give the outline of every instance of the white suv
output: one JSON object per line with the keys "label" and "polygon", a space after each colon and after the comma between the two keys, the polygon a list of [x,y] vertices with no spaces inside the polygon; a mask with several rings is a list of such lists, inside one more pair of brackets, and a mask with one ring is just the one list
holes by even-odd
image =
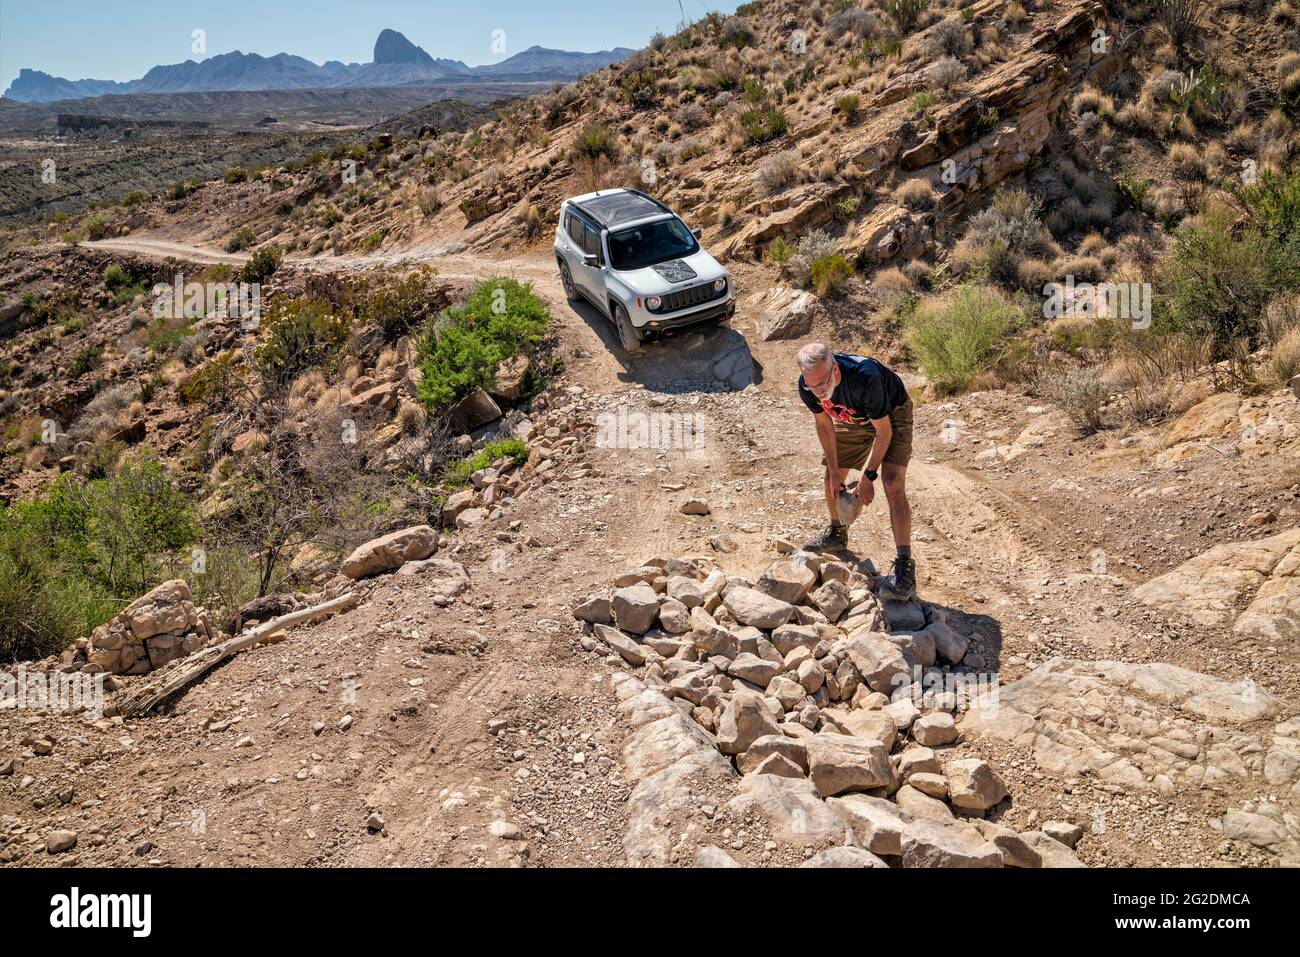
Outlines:
{"label": "white suv", "polygon": [[638,351],[643,341],[671,335],[689,327],[726,321],[735,313],[735,296],[730,274],[698,244],[699,231],[690,229],[667,206],[636,189],[612,189],[567,199],[561,206],[554,248],[565,290],[570,302],[585,297],[611,321],[626,352]]}

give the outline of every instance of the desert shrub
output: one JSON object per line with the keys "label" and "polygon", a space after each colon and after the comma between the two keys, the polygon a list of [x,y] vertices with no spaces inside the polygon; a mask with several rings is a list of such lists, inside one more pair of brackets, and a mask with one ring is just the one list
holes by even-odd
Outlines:
{"label": "desert shrub", "polygon": [[760,162],[757,172],[760,182],[769,193],[775,193],[789,185],[796,179],[802,159],[797,150],[784,150],[771,155]]}
{"label": "desert shrub", "polygon": [[82,226],[85,232],[87,238],[93,241],[101,239],[108,235],[110,228],[104,217],[97,214],[86,217],[82,222]]}
{"label": "desert shrub", "polygon": [[950,17],[941,21],[932,28],[926,40],[926,44],[931,56],[936,59],[946,56],[956,56],[971,48],[971,39],[967,26],[958,19]]}
{"label": "desert shrub", "polygon": [[1257,230],[1234,231],[1234,214],[1224,207],[1214,207],[1185,222],[1176,233],[1173,248],[1162,278],[1163,295],[1157,302],[1157,317],[1163,315],[1161,325],[1182,333],[1209,337],[1214,343],[1216,358],[1227,358],[1233,341],[1256,339],[1260,314],[1270,297],[1268,277],[1269,239]]}
{"label": "desert shrub", "polygon": [[688,102],[679,106],[673,115],[674,120],[688,130],[696,130],[706,126],[711,122],[711,117],[708,111],[698,103]]}
{"label": "desert shrub", "polygon": [[654,105],[658,95],[658,84],[653,74],[648,71],[635,71],[624,76],[620,81],[620,87],[624,100],[635,109],[646,109]]}
{"label": "desert shrub", "polygon": [[145,284],[134,276],[127,268],[117,263],[113,263],[106,267],[103,276],[105,284],[113,295],[114,303],[119,306],[132,301],[138,296],[145,294],[147,290]]}
{"label": "desert shrub", "polygon": [[246,171],[240,167],[232,167],[224,174],[224,182],[228,184],[234,184],[246,182],[248,177]]}
{"label": "desert shrub", "polygon": [[576,154],[592,160],[602,156],[613,159],[616,153],[612,137],[608,129],[602,125],[593,123],[586,126],[576,139],[573,148]]}
{"label": "desert shrub", "polygon": [[1285,385],[1294,377],[1300,374],[1300,327],[1293,327],[1276,342],[1268,358],[1266,369],[1271,379],[1278,385]]}
{"label": "desert shrub", "polygon": [[742,48],[750,44],[753,39],[753,32],[742,16],[730,16],[723,22],[719,34],[719,38],[723,46],[733,46],[737,48]]}
{"label": "desert shrub", "polygon": [[853,268],[841,254],[835,254],[815,259],[810,262],[810,274],[812,285],[818,296],[825,297],[841,292],[853,275]]}
{"label": "desert shrub", "polygon": [[1153,0],[1158,22],[1176,49],[1181,52],[1190,38],[1199,30],[1199,15],[1203,0]]}
{"label": "desert shrub", "polygon": [[[785,269],[795,282],[806,286],[812,279],[811,265],[814,261],[827,259],[839,253],[838,245],[827,233],[819,229],[814,229],[800,239],[793,255],[788,255],[785,261]],[[769,254],[776,245],[775,241],[769,248]]]}
{"label": "desert shrub", "polygon": [[925,110],[939,102],[937,96],[931,91],[924,91],[915,95],[908,106],[913,112]]}
{"label": "desert shrub", "polygon": [[350,328],[349,318],[335,309],[331,303],[322,299],[302,297],[287,300],[277,299],[266,312],[263,322],[264,336],[254,351],[254,364],[268,385],[276,387],[286,386],[306,370],[331,364],[340,354],[347,341]]}
{"label": "desert shrub", "polygon": [[935,198],[933,188],[929,181],[922,177],[916,177],[905,181],[896,190],[895,197],[898,202],[913,209],[927,209],[933,206]]}
{"label": "desert shrub", "polygon": [[176,560],[189,561],[182,551],[195,540],[196,525],[188,497],[176,488],[159,463],[147,454],[125,457],[110,477],[88,480],[69,473],[60,476],[43,496],[0,508],[0,661],[33,658],[57,652],[72,640],[88,634],[132,600],[172,574]]}
{"label": "desert shrub", "polygon": [[1284,177],[1266,170],[1256,185],[1247,188],[1244,195],[1254,229],[1264,236],[1268,243],[1266,277],[1269,287],[1274,290],[1288,290],[1300,287],[1300,171]]}
{"label": "desert shrub", "polygon": [[224,249],[228,252],[236,252],[256,245],[257,241],[256,233],[251,228],[244,226],[236,230],[226,241]]}
{"label": "desert shrub", "polygon": [[892,19],[900,33],[905,35],[911,32],[915,27],[921,14],[929,4],[929,0],[882,0],[881,7]]}
{"label": "desert shrub", "polygon": [[1052,366],[1039,377],[1038,384],[1041,393],[1060,406],[1072,423],[1081,431],[1088,434],[1098,431],[1102,425],[1102,410],[1110,394],[1094,367],[1062,367]]}
{"label": "desert shrub", "polygon": [[394,271],[379,270],[364,278],[357,309],[359,319],[376,325],[381,331],[385,340],[395,339],[416,326],[427,318],[431,307],[440,297],[433,268],[423,265],[399,278]]}
{"label": "desert shrub", "polygon": [[129,383],[122,383],[103,389],[86,405],[68,431],[70,438],[75,441],[86,439],[99,440],[118,428],[121,424],[121,415],[130,405],[137,393],[136,387]]}
{"label": "desert shrub", "polygon": [[259,283],[263,282],[276,272],[283,260],[283,249],[277,244],[272,243],[255,250],[243,267],[240,274],[242,281],[249,283]]}
{"label": "desert shrub", "polygon": [[1004,339],[1015,323],[1015,310],[996,289],[973,285],[964,285],[957,288],[946,301],[937,305],[919,307],[905,319],[905,333],[908,344],[917,356],[920,368],[941,391],[957,391],[966,387],[980,373],[990,366],[1002,348]]}
{"label": "desert shrub", "polygon": [[956,264],[974,279],[988,279],[1006,284],[1014,284],[1017,277],[1017,263],[1025,256],[1050,256],[1056,251],[1050,237],[1038,216],[1038,202],[1026,192],[1018,189],[1004,189],[995,194],[991,205],[970,218],[965,236],[954,250],[953,257]]}
{"label": "desert shrub", "polygon": [[931,65],[926,72],[927,80],[934,90],[947,91],[963,81],[967,74],[967,68],[959,61],[951,57],[944,57]]}
{"label": "desert shrub", "polygon": [[438,319],[429,322],[417,342],[417,354],[423,373],[419,386],[419,397],[430,407],[444,407],[477,387],[490,387],[497,364],[520,352],[535,349],[542,341],[552,319],[545,305],[533,292],[531,284],[522,284],[508,277],[492,277],[478,285],[463,304],[448,310]]}
{"label": "desert shrub", "polygon": [[486,443],[483,448],[472,455],[449,464],[443,476],[444,483],[453,490],[469,484],[471,476],[476,472],[489,467],[495,461],[504,457],[512,459],[516,465],[521,465],[527,461],[529,453],[527,443],[520,439],[495,439]]}
{"label": "desert shrub", "polygon": [[69,366],[68,375],[74,379],[86,374],[99,366],[102,358],[103,348],[97,345],[89,345],[84,347],[75,354]]}
{"label": "desert shrub", "polygon": [[861,105],[861,99],[859,95],[855,94],[846,94],[836,98],[834,102],[834,110],[844,116],[851,123],[858,115]]}
{"label": "desert shrub", "polygon": [[777,107],[769,107],[765,109],[748,110],[740,114],[739,120],[747,143],[752,145],[766,142],[785,133],[788,127],[788,121],[783,111]]}

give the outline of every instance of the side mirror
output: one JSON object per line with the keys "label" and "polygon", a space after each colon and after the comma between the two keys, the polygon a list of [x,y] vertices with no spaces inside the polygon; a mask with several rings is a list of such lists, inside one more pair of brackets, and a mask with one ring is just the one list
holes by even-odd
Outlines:
{"label": "side mirror", "polygon": [[595,254],[584,254],[584,265],[592,268],[596,268],[600,266],[599,256]]}
{"label": "side mirror", "polygon": [[691,228],[691,232],[698,241],[702,238],[702,227]]}

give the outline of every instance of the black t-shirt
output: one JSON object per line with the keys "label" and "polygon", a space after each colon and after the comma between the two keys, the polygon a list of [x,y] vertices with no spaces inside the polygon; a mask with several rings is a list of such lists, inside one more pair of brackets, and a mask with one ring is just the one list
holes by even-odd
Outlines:
{"label": "black t-shirt", "polygon": [[901,379],[891,370],[875,359],[858,355],[835,353],[834,358],[840,369],[841,381],[834,391],[829,402],[822,402],[804,384],[804,379],[801,374],[798,381],[798,393],[805,405],[814,413],[825,412],[838,422],[857,425],[866,424],[869,420],[887,417],[895,408],[906,404],[908,397]]}

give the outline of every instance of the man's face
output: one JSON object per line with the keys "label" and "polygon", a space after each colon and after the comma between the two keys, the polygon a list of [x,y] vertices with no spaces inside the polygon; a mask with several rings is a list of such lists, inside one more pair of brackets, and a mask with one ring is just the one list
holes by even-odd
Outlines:
{"label": "man's face", "polygon": [[804,384],[814,395],[818,399],[822,401],[829,401],[840,380],[838,364],[832,360],[822,365],[806,371],[804,375]]}

